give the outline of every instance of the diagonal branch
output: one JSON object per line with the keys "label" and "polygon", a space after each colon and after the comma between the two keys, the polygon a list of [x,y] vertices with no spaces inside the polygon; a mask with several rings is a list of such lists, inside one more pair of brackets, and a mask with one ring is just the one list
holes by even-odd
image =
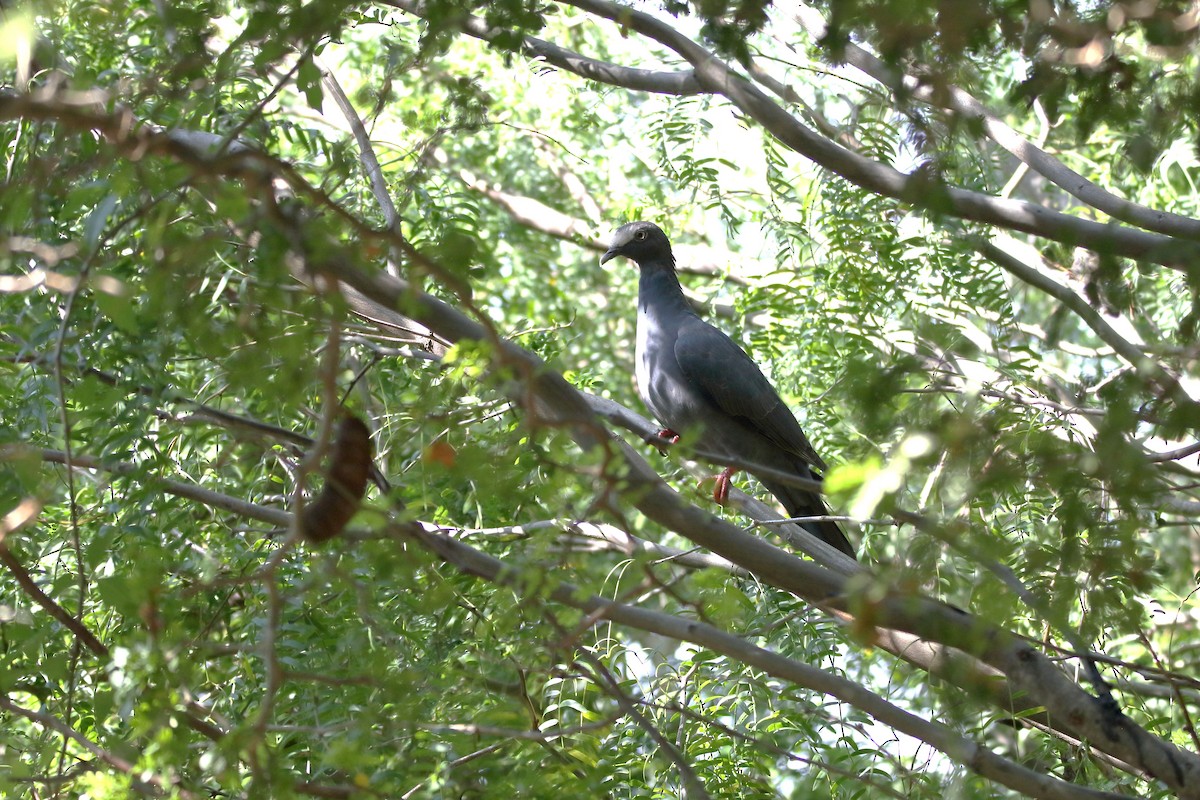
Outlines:
{"label": "diagonal branch", "polygon": [[10,549],[7,540],[8,535],[15,532],[36,519],[41,507],[37,501],[26,499],[0,521],[0,562],[9,572],[17,584],[28,597],[74,634],[77,640],[96,656],[106,658],[110,651],[81,620],[72,615],[40,588],[20,559]]}
{"label": "diagonal branch", "polygon": [[[703,92],[692,71],[658,71],[630,68],[587,57],[536,37],[524,36],[521,40],[521,48],[528,56],[591,80],[632,90],[675,95],[693,95]],[[464,13],[458,20],[458,27],[463,33],[488,42],[494,42],[506,31],[488,26],[484,19]],[[383,0],[383,4],[391,6],[418,17],[428,17],[428,4],[422,0]]]}
{"label": "diagonal branch", "polygon": [[[1092,207],[1112,217],[1142,228],[1167,235],[1200,240],[1200,220],[1150,208],[1118,197],[1073,170],[1015,131],[975,98],[957,86],[934,87],[913,76],[895,71],[868,51],[852,42],[845,45],[842,54],[845,61],[898,94],[902,92],[928,104],[945,108],[977,122],[994,142],[1055,185]],[[794,15],[798,22],[817,40],[825,36],[826,24],[819,12],[802,2],[796,2]]]}
{"label": "diagonal branch", "polygon": [[[587,663],[591,670],[589,677],[615,700],[622,711],[641,727],[679,771],[684,790],[683,797],[687,800],[708,800],[711,796],[697,774],[680,749],[658,729],[650,719],[640,711],[633,699],[623,691],[619,683],[605,667],[601,660],[585,648],[580,648],[576,657]],[[550,622],[562,635],[567,631],[557,620],[554,614],[547,609],[546,614]]]}
{"label": "diagonal branch", "polygon": [[[964,737],[943,723],[925,720],[893,704],[855,682],[757,646],[711,625],[587,594],[580,588],[561,582],[547,592],[552,600],[582,610],[595,620],[607,619],[623,625],[696,644],[752,666],[776,678],[835,697],[865,712],[886,725],[933,746],[958,763],[995,782],[1032,797],[1068,800],[1114,800],[1127,796],[1080,787],[1022,766]],[[521,588],[521,571],[444,534],[431,532],[414,523],[398,529],[397,533],[417,538],[422,544],[459,569],[495,583]]]}
{"label": "diagonal branch", "polygon": [[975,245],[981,254],[1019,279],[1061,302],[1078,316],[1094,333],[1163,394],[1182,407],[1196,407],[1196,402],[1185,390],[1176,377],[1144,353],[1137,345],[1120,335],[1088,301],[1055,276],[1022,261],[991,242],[984,241]]}
{"label": "diagonal branch", "polygon": [[[1183,271],[1200,259],[1200,242],[1185,241],[1129,227],[1083,219],[1028,202],[1004,199],[973,191],[932,183],[927,176],[907,174],[848,150],[802,124],[755,85],[733,72],[722,60],[664,22],[648,14],[608,0],[560,0],[655,40],[690,62],[701,90],[726,97],[787,147],[862,188],[937,213],[947,213],[960,218],[1036,235],[1060,242],[1163,265]],[[569,59],[557,65],[594,80],[628,88],[636,88],[599,70],[581,71]],[[409,0],[390,0],[393,6],[420,16],[424,5]],[[661,82],[654,91],[666,91]]]}
{"label": "diagonal branch", "polygon": [[[479,177],[464,168],[452,173],[469,188],[495,203],[520,225],[556,238],[571,242],[598,254],[604,253],[608,247],[608,241],[595,235],[596,226],[585,220],[574,217],[549,206],[535,198],[510,192]],[[748,285],[745,276],[730,272],[728,264],[739,263],[746,272],[761,273],[769,271],[772,267],[764,262],[752,261],[723,249],[682,244],[674,247],[678,260],[677,270],[682,273],[722,278],[739,285]],[[431,155],[441,167],[450,170],[450,160],[445,152],[436,151]]]}
{"label": "diagonal branch", "polygon": [[[77,129],[101,129],[109,147],[131,159],[164,154],[189,169],[195,182],[241,180],[250,200],[266,208],[263,224],[273,225],[297,249],[305,266],[353,287],[370,300],[404,312],[449,342],[480,342],[490,350],[493,366],[512,377],[504,383],[533,425],[560,429],[585,451],[607,453],[605,477],[608,485],[626,502],[657,523],[753,572],[764,582],[802,598],[858,617],[869,631],[883,626],[963,650],[1006,675],[1013,689],[1044,706],[1051,717],[1098,748],[1145,771],[1182,796],[1196,796],[1194,787],[1200,786],[1200,757],[1149,733],[1116,710],[1088,695],[1042,652],[1010,632],[939,602],[894,589],[857,580],[796,557],[682,500],[632,447],[612,436],[572,385],[531,353],[498,335],[485,317],[475,319],[453,306],[393,277],[358,268],[359,251],[306,226],[302,214],[278,212],[273,181],[282,179],[297,192],[296,207],[327,200],[285,163],[260,153],[206,160],[160,131],[129,126],[129,114],[97,111],[91,101],[85,105],[28,98],[0,97],[0,118],[15,116],[60,121]],[[400,246],[414,268],[454,285],[452,274],[403,241],[384,238]],[[332,207],[333,218],[355,231],[382,237],[345,212]]]}
{"label": "diagonal branch", "polygon": [[548,369],[536,356],[503,339],[497,341],[487,328],[444,302],[383,276],[368,275],[340,259],[325,260],[324,270],[374,300],[392,307],[402,306],[420,322],[451,341],[480,341],[492,344],[494,362],[524,377],[524,386],[516,390],[517,398],[536,423],[564,429],[583,450],[608,449],[622,474],[615,488],[647,517],[756,574],[761,580],[805,599],[857,615],[868,614],[873,625],[903,631],[969,652],[1006,675],[1015,690],[1040,702],[1054,718],[1068,721],[1071,731],[1122,760],[1146,770],[1176,792],[1186,792],[1188,786],[1200,785],[1200,757],[1146,732],[1114,708],[1087,694],[1045,655],[1010,632],[936,601],[886,589],[872,601],[854,600],[846,576],[799,559],[683,501],[629,445],[610,438],[592,414],[586,400],[558,374]]}
{"label": "diagonal branch", "polygon": [[[48,731],[54,731],[93,755],[96,759],[129,776],[132,788],[138,795],[159,796],[164,792],[173,793],[183,798],[194,798],[198,795],[179,786],[171,779],[158,776],[146,771],[140,766],[101,747],[58,717],[38,711],[26,709],[9,699],[6,694],[0,694],[0,710],[34,723]],[[135,752],[137,748],[128,748]]]}

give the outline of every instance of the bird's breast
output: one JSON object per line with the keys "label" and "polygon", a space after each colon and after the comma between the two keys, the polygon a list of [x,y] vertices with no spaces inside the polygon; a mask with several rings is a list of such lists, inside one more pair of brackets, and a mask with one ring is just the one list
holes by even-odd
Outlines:
{"label": "bird's breast", "polygon": [[685,380],[675,356],[674,348],[678,330],[664,325],[643,310],[639,310],[635,356],[635,371],[639,395],[652,414],[664,425],[677,432],[683,432],[697,422],[695,410],[689,407],[690,393],[686,391]]}
{"label": "bird's breast", "polygon": [[[655,416],[659,416],[651,399],[652,394],[651,389],[654,374],[656,374],[660,356],[661,338],[662,332],[643,310],[639,310],[636,329],[635,374],[638,392],[643,401]],[[655,344],[650,343],[652,338],[659,339]]]}

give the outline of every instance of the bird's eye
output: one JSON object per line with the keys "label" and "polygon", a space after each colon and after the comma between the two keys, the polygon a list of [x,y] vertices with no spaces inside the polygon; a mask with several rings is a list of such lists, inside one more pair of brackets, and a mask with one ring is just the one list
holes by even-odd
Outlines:
{"label": "bird's eye", "polygon": [[644,240],[647,235],[645,231],[639,231],[635,234],[635,238],[640,240]]}

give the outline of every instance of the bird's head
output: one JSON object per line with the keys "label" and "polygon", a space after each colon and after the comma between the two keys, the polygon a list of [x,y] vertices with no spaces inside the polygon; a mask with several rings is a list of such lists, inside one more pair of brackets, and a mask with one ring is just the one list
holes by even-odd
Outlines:
{"label": "bird's head", "polygon": [[614,234],[609,248],[599,260],[602,265],[618,256],[625,256],[642,266],[654,262],[662,263],[673,266],[674,260],[670,243],[665,233],[655,224],[643,221],[637,221],[621,226]]}

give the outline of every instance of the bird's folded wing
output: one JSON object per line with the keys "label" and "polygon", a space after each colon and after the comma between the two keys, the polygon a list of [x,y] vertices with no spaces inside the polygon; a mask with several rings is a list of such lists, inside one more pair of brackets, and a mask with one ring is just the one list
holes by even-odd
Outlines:
{"label": "bird's folded wing", "polygon": [[690,387],[705,397],[724,414],[744,419],[775,444],[820,470],[827,468],[816,453],[795,418],[753,360],[724,333],[700,319],[692,318],[681,325],[674,349],[679,366]]}

